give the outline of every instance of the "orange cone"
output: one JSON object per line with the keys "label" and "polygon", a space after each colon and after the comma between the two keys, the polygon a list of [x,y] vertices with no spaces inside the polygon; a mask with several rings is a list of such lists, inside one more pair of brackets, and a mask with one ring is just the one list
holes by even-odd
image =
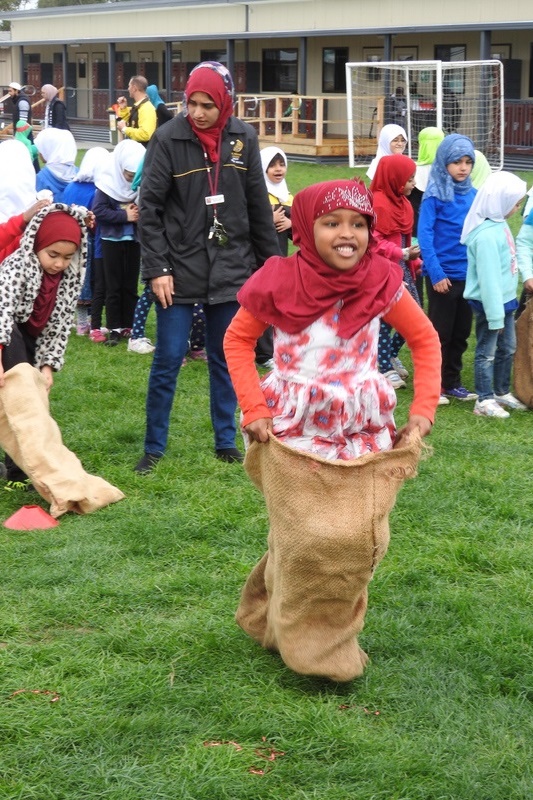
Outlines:
{"label": "orange cone", "polygon": [[42,508],[36,505],[26,505],[16,512],[3,523],[4,527],[14,530],[42,530],[55,527],[60,523]]}

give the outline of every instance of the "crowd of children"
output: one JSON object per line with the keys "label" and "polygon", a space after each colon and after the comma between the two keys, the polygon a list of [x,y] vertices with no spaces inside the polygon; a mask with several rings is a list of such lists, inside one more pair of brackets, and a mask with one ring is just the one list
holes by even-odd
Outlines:
{"label": "crowd of children", "polygon": [[[417,163],[406,155],[407,133],[395,123],[381,129],[377,152],[367,173],[371,185],[352,178],[310,185],[292,197],[287,184],[287,156],[276,146],[252,153],[253,189],[258,211],[249,224],[263,235],[264,264],[207,305],[207,357],[204,345],[205,313],[195,288],[181,287],[183,298],[176,304],[176,285],[154,272],[139,300],[138,291],[141,257],[139,188],[145,153],[148,170],[146,196],[160,203],[155,185],[162,156],[127,138],[111,152],[97,146],[88,150],[77,169],[75,141],[70,131],[47,128],[34,141],[43,164],[37,175],[32,163],[33,153],[21,139],[0,145],[0,172],[14,175],[11,186],[0,187],[0,285],[4,302],[0,312],[0,392],[5,370],[22,361],[35,365],[51,387],[54,371],[61,368],[75,310],[78,333],[112,348],[133,334],[132,352],[151,353],[155,348],[145,336],[146,316],[156,295],[158,319],[169,305],[181,328],[179,353],[168,330],[153,363],[162,369],[164,348],[177,355],[172,386],[185,355],[207,359],[212,380],[228,369],[241,412],[241,428],[252,464],[273,440],[317,464],[357,462],[379,455],[382,460],[395,451],[417,458],[419,440],[431,432],[437,406],[454,400],[473,401],[475,415],[505,419],[511,411],[527,408],[512,393],[512,366],[516,343],[514,324],[519,274],[527,291],[533,288],[533,211],[525,216],[517,248],[506,220],[517,210],[526,194],[526,183],[509,172],[492,173],[468,136],[429,128],[420,132]],[[204,149],[202,160],[203,193],[213,221],[201,247],[224,262],[235,216],[226,227],[220,220],[233,198],[220,192],[217,179],[234,180],[229,171],[219,170],[226,122],[231,119],[232,105],[223,67],[208,61],[189,98],[194,116],[187,121]],[[283,624],[271,632],[268,601],[262,605],[262,628],[255,610],[242,612],[240,624],[264,645],[285,652]],[[395,420],[396,390],[405,387],[409,375],[399,356],[404,342],[412,353],[414,394],[406,424],[398,428]],[[340,670],[321,664],[318,650],[299,671],[343,679],[361,673],[365,658],[358,649]],[[475,324],[474,391],[465,387],[461,372],[474,318]],[[153,470],[164,451],[147,449],[136,470],[141,473]],[[243,459],[230,442],[216,445],[217,457],[230,462]],[[267,596],[268,558],[274,559],[274,536],[259,579]],[[334,652],[333,624],[322,632],[324,652]],[[196,164],[197,142],[185,127],[191,162]],[[302,620],[303,647],[315,647],[312,632]],[[318,519],[321,502],[312,490],[307,505]],[[143,248],[155,264],[157,253],[148,238],[144,228]],[[174,185],[167,192],[179,213],[183,199]],[[168,131],[156,137],[160,147],[170,147]],[[420,296],[422,274],[425,279],[427,315]],[[184,323],[194,326],[187,352]],[[158,423],[159,438],[167,436],[168,420]],[[268,495],[269,512],[275,516],[277,499]],[[156,87],[151,87],[155,107],[162,104]],[[38,190],[50,191],[52,198],[38,201]],[[7,458],[8,478],[18,467]],[[340,563],[329,568],[330,576],[344,568]],[[233,140],[233,161],[242,157]],[[390,503],[388,499],[381,514],[386,521]],[[269,368],[267,374],[257,372],[256,364]],[[228,416],[234,418],[234,405],[228,403]],[[297,663],[287,649],[286,663]],[[289,569],[282,582],[294,581]],[[256,623],[245,622],[250,611]],[[302,486],[293,489],[301,500]]]}

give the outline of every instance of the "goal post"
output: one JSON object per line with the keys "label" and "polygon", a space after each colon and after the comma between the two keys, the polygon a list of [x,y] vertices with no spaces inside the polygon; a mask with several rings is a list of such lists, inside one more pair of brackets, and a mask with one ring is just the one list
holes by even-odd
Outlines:
{"label": "goal post", "polygon": [[380,130],[386,123],[397,123],[405,129],[408,137],[406,153],[416,161],[418,153],[418,134],[423,127],[436,126],[448,133],[456,132],[471,137],[476,149],[484,154],[493,170],[503,168],[504,146],[504,107],[503,64],[497,60],[462,62],[427,61],[351,62],[346,64],[348,138],[350,166],[367,166],[375,155]]}

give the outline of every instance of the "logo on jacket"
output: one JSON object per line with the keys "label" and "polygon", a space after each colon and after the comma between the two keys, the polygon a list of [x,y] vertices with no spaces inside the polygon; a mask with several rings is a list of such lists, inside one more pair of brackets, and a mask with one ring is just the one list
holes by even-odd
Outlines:
{"label": "logo on jacket", "polygon": [[236,141],[232,143],[233,148],[231,154],[231,161],[234,163],[242,164],[242,152],[244,148],[244,143],[240,140],[237,139]]}

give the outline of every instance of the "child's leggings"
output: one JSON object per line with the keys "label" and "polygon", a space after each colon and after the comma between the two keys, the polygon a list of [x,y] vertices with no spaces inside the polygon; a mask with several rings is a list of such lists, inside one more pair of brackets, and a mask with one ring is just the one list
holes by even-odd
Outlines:
{"label": "child's leggings", "polygon": [[204,350],[205,346],[205,327],[206,321],[204,309],[202,304],[195,304],[193,312],[191,329],[190,333],[189,350],[194,351]]}
{"label": "child's leggings", "polygon": [[145,337],[145,330],[148,313],[152,304],[150,284],[146,284],[144,289],[136,304],[134,313],[131,337],[131,339],[137,339]]}
{"label": "child's leggings", "polygon": [[[381,320],[378,344],[378,368],[381,373],[385,373],[392,369],[391,359],[397,357],[405,341],[403,337],[386,323]],[[402,262],[404,274],[404,282],[408,291],[420,307],[421,304],[415,281],[408,265]]]}

